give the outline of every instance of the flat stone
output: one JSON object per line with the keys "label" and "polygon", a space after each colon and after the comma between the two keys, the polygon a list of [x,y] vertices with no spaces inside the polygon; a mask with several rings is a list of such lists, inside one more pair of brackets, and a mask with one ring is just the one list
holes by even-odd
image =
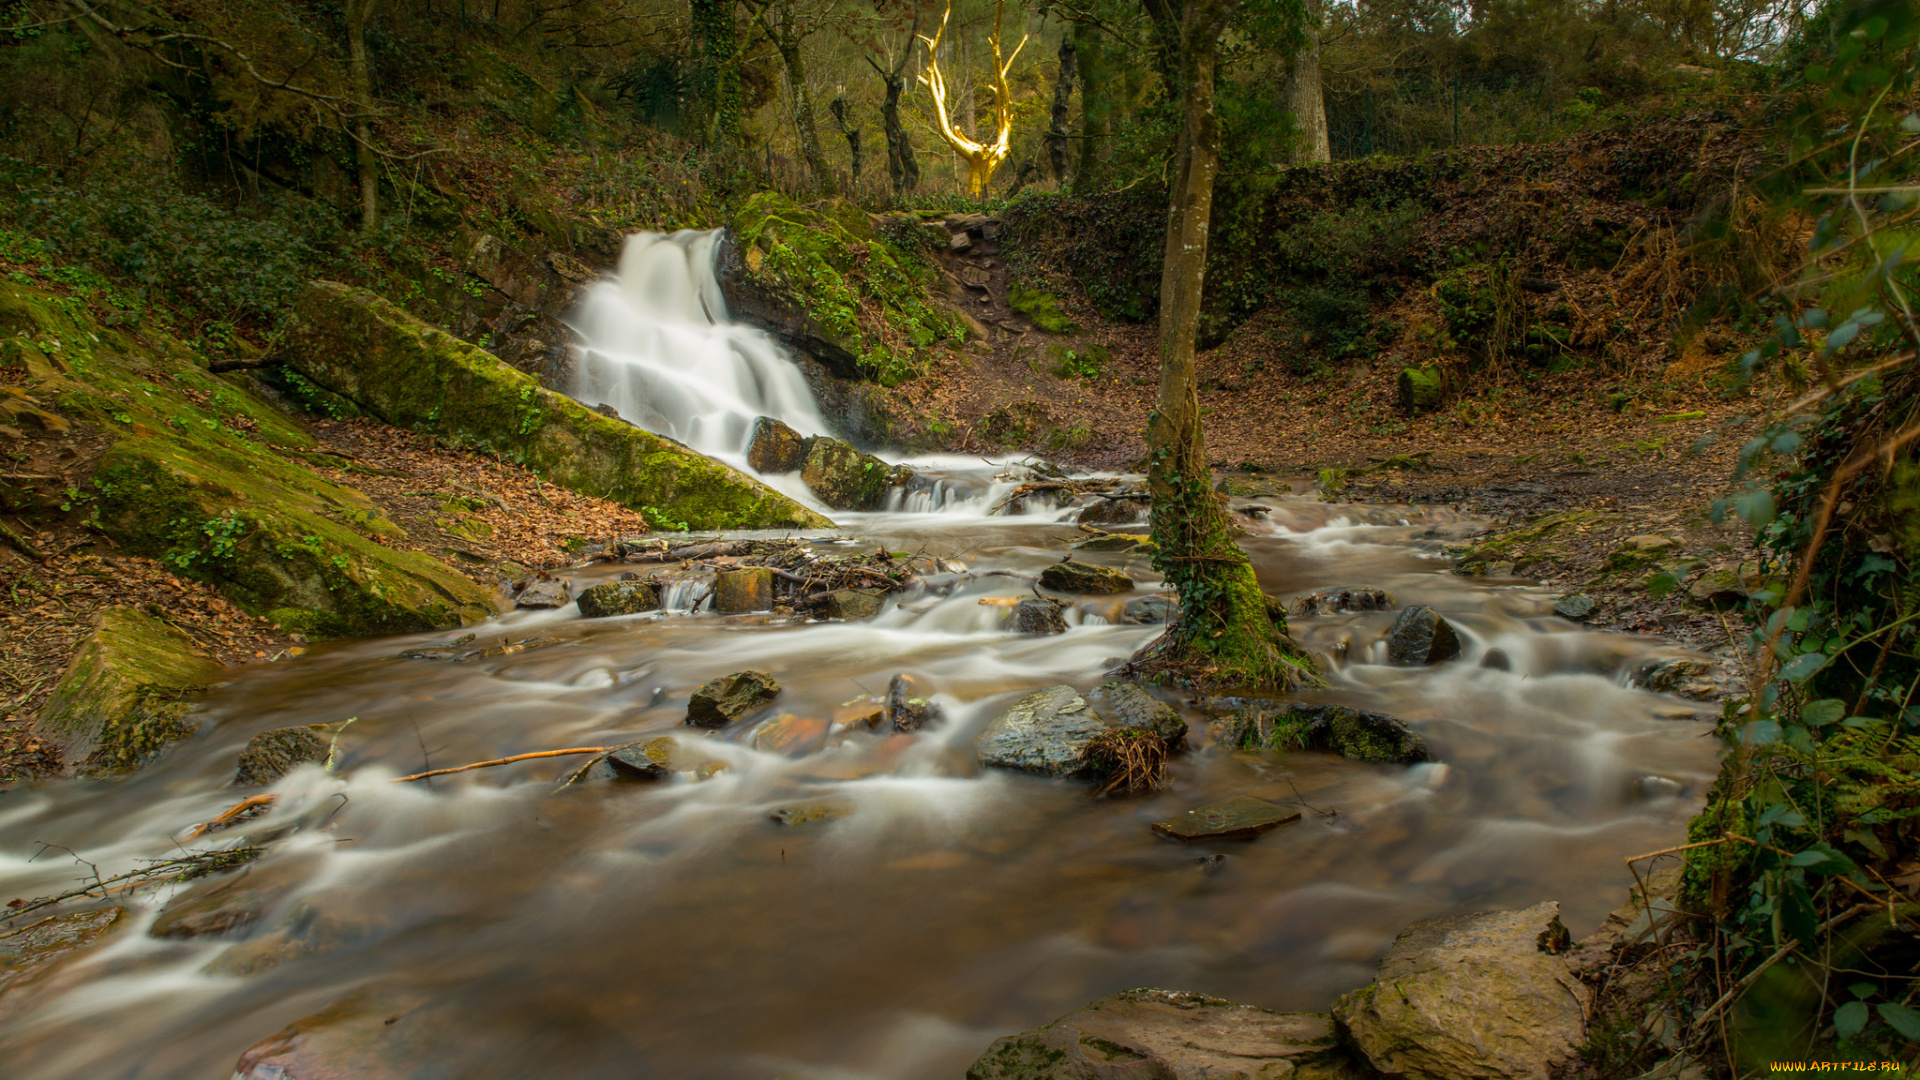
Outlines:
{"label": "flat stone", "polygon": [[1383,1075],[1410,1080],[1548,1080],[1586,1038],[1585,1010],[1591,994],[1560,955],[1570,944],[1555,903],[1550,901],[1523,910],[1440,917],[1416,922],[1395,941],[1380,965],[1374,982],[1337,1000],[1332,1011],[1354,1044]]}
{"label": "flat stone", "polygon": [[1102,998],[1043,1027],[997,1040],[967,1071],[967,1080],[1302,1080],[1359,1080],[1364,1074],[1337,1043],[1330,1017],[1319,1014],[1279,1013],[1190,992],[1140,988]]}
{"label": "flat stone", "polygon": [[741,719],[778,696],[782,688],[769,674],[753,671],[743,671],[712,680],[699,688],[690,698],[686,723],[693,726],[721,727]]}
{"label": "flat stone", "polygon": [[1248,796],[1237,796],[1232,798],[1151,823],[1151,827],[1156,833],[1179,840],[1222,839],[1249,840],[1270,829],[1300,820],[1300,811]]}
{"label": "flat stone", "polygon": [[1718,608],[1734,607],[1746,601],[1751,594],[1740,568],[1725,564],[1707,569],[1688,586],[1688,597],[1702,606]]}
{"label": "flat stone", "polygon": [[1403,666],[1432,664],[1454,659],[1460,655],[1460,644],[1456,633],[1450,623],[1428,606],[1416,605],[1403,609],[1387,635],[1389,663]]}
{"label": "flat stone", "polygon": [[1585,621],[1591,617],[1597,605],[1593,598],[1584,594],[1575,594],[1560,598],[1554,605],[1554,614],[1573,621]]}
{"label": "flat stone", "polygon": [[1630,550],[1640,552],[1657,552],[1678,546],[1671,538],[1655,534],[1642,534],[1627,538],[1619,547],[1623,550]]}
{"label": "flat stone", "polygon": [[1187,724],[1172,707],[1136,684],[1115,681],[1101,684],[1086,696],[1087,704],[1110,728],[1154,733],[1170,746],[1176,745],[1186,736]]}
{"label": "flat stone", "polygon": [[660,779],[676,771],[675,754],[678,744],[670,737],[657,737],[652,739],[633,742],[617,747],[606,755],[606,760],[617,775],[637,779]]}
{"label": "flat stone", "polygon": [[852,808],[842,803],[819,801],[812,801],[779,808],[769,813],[769,819],[788,827],[844,818],[852,814]]}
{"label": "flat stone", "polygon": [[1010,624],[1016,633],[1039,636],[1065,633],[1067,627],[1060,604],[1048,598],[1030,597],[1021,601],[1011,609]]}
{"label": "flat stone", "polygon": [[1146,516],[1147,503],[1141,500],[1122,498],[1108,498],[1100,497],[1080,510],[1073,519],[1078,524],[1105,525],[1128,524],[1143,521]]}
{"label": "flat stone", "polygon": [[1335,588],[1310,593],[1296,599],[1291,610],[1296,615],[1328,615],[1344,613],[1389,610],[1393,604],[1393,597],[1384,590],[1373,588]]}
{"label": "flat stone", "polygon": [[806,439],[790,426],[774,418],[762,416],[755,419],[746,461],[752,469],[763,474],[785,473],[798,470],[804,464],[808,448]]}
{"label": "flat stone", "polygon": [[1076,775],[1085,768],[1080,756],[1095,736],[1108,729],[1106,724],[1089,709],[1084,698],[1071,686],[1059,685],[1036,691],[1018,700],[1007,711],[986,726],[975,748],[981,764],[1054,776]]}
{"label": "flat stone", "polygon": [[860,621],[876,617],[884,606],[884,593],[875,590],[857,589],[840,589],[828,593],[821,608],[821,614],[828,618],[850,621]]}
{"label": "flat stone", "polygon": [[238,758],[235,783],[242,786],[261,786],[273,783],[301,764],[324,762],[328,753],[330,740],[325,737],[325,728],[320,726],[298,726],[270,730],[253,736]]}
{"label": "flat stone", "polygon": [[124,910],[116,906],[59,915],[32,923],[6,939],[0,939],[0,993],[36,977],[70,954],[95,942],[118,924]]}
{"label": "flat stone", "polygon": [[826,718],[805,716],[783,712],[763,722],[754,729],[749,743],[755,750],[788,756],[797,756],[817,748],[828,734],[829,722]]}
{"label": "flat stone", "polygon": [[772,606],[772,571],[765,567],[746,567],[718,573],[714,578],[712,610],[719,613],[732,614],[769,611]]}
{"label": "flat stone", "polygon": [[522,609],[550,609],[562,607],[571,602],[570,583],[563,579],[550,578],[530,581],[515,598],[515,607]]}
{"label": "flat stone", "polygon": [[1133,551],[1152,548],[1152,541],[1148,536],[1119,533],[1107,533],[1076,542],[1070,546],[1076,550],[1103,551]]}
{"label": "flat stone", "polygon": [[602,618],[629,615],[659,610],[660,602],[657,590],[648,581],[623,581],[593,586],[582,591],[577,598],[579,609],[584,618]]}
{"label": "flat stone", "polygon": [[1042,588],[1068,593],[1083,594],[1112,594],[1134,590],[1135,584],[1129,576],[1120,570],[1100,565],[1069,560],[1049,565],[1041,573],[1039,583]]}

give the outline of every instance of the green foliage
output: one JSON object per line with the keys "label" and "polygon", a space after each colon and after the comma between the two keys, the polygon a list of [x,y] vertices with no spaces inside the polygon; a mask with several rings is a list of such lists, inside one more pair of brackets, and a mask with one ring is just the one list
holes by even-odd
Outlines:
{"label": "green foliage", "polygon": [[1110,350],[1103,346],[1095,345],[1081,351],[1056,344],[1048,349],[1054,360],[1049,370],[1058,378],[1096,380],[1104,373],[1106,364],[1111,357]]}
{"label": "green foliage", "polygon": [[1016,280],[1009,287],[1009,302],[1014,311],[1026,319],[1042,332],[1052,334],[1072,334],[1078,329],[1060,309],[1058,299],[1051,294],[1027,287]]}

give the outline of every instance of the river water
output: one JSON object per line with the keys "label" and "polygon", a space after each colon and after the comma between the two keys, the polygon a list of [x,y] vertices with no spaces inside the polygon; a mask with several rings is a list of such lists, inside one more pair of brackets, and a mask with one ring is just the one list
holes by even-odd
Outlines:
{"label": "river water", "polygon": [[[0,998],[0,1073],[18,1078],[225,1077],[252,1044],[344,1000],[308,1037],[343,1068],[291,1077],[955,1078],[997,1036],[1041,1024],[1106,993],[1142,985],[1189,989],[1275,1008],[1317,1010],[1366,979],[1389,940],[1417,917],[1558,899],[1576,935],[1624,900],[1624,856],[1677,843],[1717,761],[1696,704],[1629,688],[1625,674],[1647,659],[1685,655],[1660,641],[1596,633],[1551,616],[1552,594],[1529,583],[1450,576],[1440,546],[1479,525],[1440,507],[1325,505],[1304,494],[1267,497],[1244,542],[1269,593],[1287,598],[1332,585],[1376,586],[1443,612],[1463,633],[1462,659],[1430,668],[1387,667],[1379,640],[1393,612],[1295,618],[1295,637],[1322,656],[1329,687],[1306,695],[1402,716],[1430,742],[1436,764],[1369,766],[1318,754],[1237,752],[1211,743],[1203,715],[1187,707],[1192,745],[1151,797],[1098,801],[1082,785],[978,769],[970,748],[981,726],[1025,690],[1065,682],[1087,690],[1158,630],[1121,622],[1116,601],[1081,601],[1064,636],[1023,638],[1002,629],[1006,600],[1027,593],[1020,577],[973,577],[943,595],[908,593],[871,623],[814,623],[692,612],[585,621],[574,608],[511,614],[474,629],[479,644],[534,639],[535,646],[462,663],[402,656],[455,633],[326,643],[295,659],[240,669],[208,699],[202,732],[129,780],[53,782],[0,795],[0,897],[50,895],[84,877],[69,851],[110,874],[180,850],[284,833],[241,879],[264,898],[259,920],[230,934],[160,940],[145,930],[179,887],[139,896],[106,940],[41,981]],[[922,463],[947,475],[946,497],[875,515],[837,514],[849,550],[919,551],[981,568],[1036,573],[1079,535],[1065,506],[994,516],[994,470],[950,460]],[[234,801],[234,757],[257,731],[347,720],[332,775],[310,766],[281,781],[272,815],[196,842],[186,833]],[[709,768],[663,782],[554,785],[579,759],[535,761],[398,786],[390,776],[551,747],[610,744],[676,733]],[[1240,793],[1301,805],[1304,818],[1251,842],[1181,845],[1152,834],[1149,821]],[[770,672],[785,688],[769,715],[708,736],[681,723],[693,687],[743,667]],[[933,692],[947,719],[914,735],[829,731],[902,671]],[[797,805],[827,806],[835,817],[787,827],[768,815]],[[749,378],[730,391],[743,412],[779,399]],[[1147,590],[1158,586],[1143,560],[1080,553],[1127,569]],[[653,422],[685,432],[693,416],[655,405]],[[707,408],[697,387],[648,399]],[[573,573],[577,589],[619,571],[603,566]],[[1497,647],[1511,670],[1482,665]]]}

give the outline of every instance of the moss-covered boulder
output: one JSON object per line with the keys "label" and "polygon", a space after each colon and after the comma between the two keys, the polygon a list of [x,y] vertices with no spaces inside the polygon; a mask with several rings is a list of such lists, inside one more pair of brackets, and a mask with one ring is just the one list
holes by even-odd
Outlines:
{"label": "moss-covered boulder", "polygon": [[1048,566],[1041,573],[1039,583],[1041,587],[1061,592],[1079,594],[1111,594],[1132,591],[1136,584],[1121,570],[1096,564],[1068,560]]}
{"label": "moss-covered boulder", "polygon": [[864,378],[892,384],[914,376],[924,367],[923,351],[938,343],[957,345],[965,338],[960,318],[929,295],[939,276],[928,256],[926,233],[909,224],[876,228],[861,210],[840,199],[802,207],[779,193],[763,192],[750,198],[733,218],[719,255],[718,276],[731,314],[764,329],[794,349],[813,357],[841,378]]}
{"label": "moss-covered boulder", "polygon": [[790,426],[775,418],[762,416],[756,418],[749,446],[747,460],[750,467],[761,474],[785,473],[800,469],[805,461],[811,442]]}
{"label": "moss-covered boulder", "polygon": [[302,290],[289,329],[283,357],[300,376],[342,396],[385,422],[438,436],[454,444],[496,452],[533,469],[552,483],[705,529],[813,528],[831,525],[826,519],[740,472],[669,439],[599,413],[550,390],[484,351],[425,323],[367,290],[318,280]]}
{"label": "moss-covered boulder", "polygon": [[92,633],[82,644],[38,719],[36,732],[66,747],[66,763],[87,773],[106,774],[133,770],[171,742],[192,733],[194,726],[185,718],[192,697],[218,678],[221,667],[198,653],[190,639],[161,620],[131,607],[103,609]]}
{"label": "moss-covered boulder", "polygon": [[721,677],[702,685],[691,697],[685,722],[689,725],[707,727],[720,727],[741,719],[776,698],[781,692],[781,687],[773,677],[765,673],[748,670]]}
{"label": "moss-covered boulder", "polygon": [[1337,705],[1285,704],[1257,700],[1244,703],[1219,729],[1223,741],[1240,748],[1330,752],[1352,760],[1374,763],[1415,763],[1431,760],[1431,753],[1423,738],[1402,721],[1384,714]]}
{"label": "moss-covered boulder", "polygon": [[836,510],[876,510],[882,508],[891,489],[906,483],[912,477],[912,470],[904,466],[893,466],[844,442],[826,437],[817,437],[811,440],[801,472],[802,481],[825,505]]}
{"label": "moss-covered boulder", "polygon": [[657,589],[650,583],[643,581],[620,581],[593,586],[581,592],[576,599],[581,615],[588,618],[601,618],[634,614],[659,610],[660,602]]}
{"label": "moss-covered boulder", "polygon": [[259,786],[271,784],[302,764],[323,764],[329,756],[331,745],[325,725],[310,725],[274,729],[254,735],[243,750],[236,764],[235,784],[241,786]]}
{"label": "moss-covered boulder", "polygon": [[1438,408],[1442,400],[1443,388],[1439,372],[1435,369],[1425,368],[1403,368],[1399,376],[1397,387],[1400,406],[1409,414],[1416,416],[1431,412]]}
{"label": "moss-covered boulder", "polygon": [[298,632],[327,635],[414,631],[485,618],[495,611],[494,595],[431,557],[390,548],[382,542],[403,533],[362,493],[318,477],[301,457],[312,442],[299,427],[240,383],[210,374],[187,347],[155,327],[104,327],[75,302],[0,281],[0,340],[34,400],[50,403],[63,420],[98,435],[106,447],[68,505],[84,506],[90,524],[125,550],[163,560],[178,574],[215,584],[246,609]]}

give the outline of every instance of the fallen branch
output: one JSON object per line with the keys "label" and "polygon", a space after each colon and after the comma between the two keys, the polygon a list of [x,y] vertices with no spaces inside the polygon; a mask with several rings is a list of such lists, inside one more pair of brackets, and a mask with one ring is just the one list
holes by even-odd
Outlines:
{"label": "fallen branch", "polygon": [[278,797],[270,792],[250,796],[236,804],[209,821],[202,824],[189,834],[188,839],[196,839],[221,826],[238,818],[247,811],[256,807],[272,805]]}
{"label": "fallen branch", "polygon": [[585,754],[605,753],[614,748],[597,746],[569,748],[535,752],[478,762],[460,766],[432,770],[395,778],[391,782],[398,783],[409,782],[435,776],[457,773],[481,768],[497,766],[526,760]]}
{"label": "fallen branch", "polygon": [[[96,876],[93,882],[57,895],[38,899],[7,911],[0,919],[8,920],[73,899],[98,895],[102,900],[117,892],[123,892],[155,880],[168,879],[188,880],[243,864],[258,856],[262,850],[251,846],[207,851],[153,863],[145,867],[102,879]],[[9,937],[28,928],[24,927],[0,934],[0,938]]]}

